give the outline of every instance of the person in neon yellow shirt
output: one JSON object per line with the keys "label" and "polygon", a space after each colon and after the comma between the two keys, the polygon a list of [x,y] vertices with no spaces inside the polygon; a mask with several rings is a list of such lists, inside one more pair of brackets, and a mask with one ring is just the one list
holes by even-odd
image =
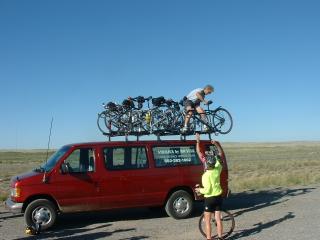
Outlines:
{"label": "person in neon yellow shirt", "polygon": [[217,231],[218,239],[223,239],[222,236],[223,228],[221,218],[221,209],[223,200],[222,197],[222,189],[220,183],[220,176],[222,169],[226,166],[221,157],[222,153],[222,150],[219,144],[218,145],[215,141],[211,141],[212,144],[215,145],[219,153],[217,154],[211,151],[207,151],[203,154],[200,148],[200,135],[196,133],[196,138],[197,142],[196,147],[197,153],[201,161],[205,162],[206,168],[205,172],[202,176],[202,187],[196,187],[195,191],[198,195],[203,194],[205,199],[204,202],[204,216],[206,228],[206,233],[207,239],[211,239],[212,234],[211,223],[212,212],[213,213],[217,224]]}

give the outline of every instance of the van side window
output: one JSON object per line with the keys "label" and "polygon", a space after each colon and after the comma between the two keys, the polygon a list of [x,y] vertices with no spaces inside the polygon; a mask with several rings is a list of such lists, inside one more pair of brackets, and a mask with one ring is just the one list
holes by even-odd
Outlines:
{"label": "van side window", "polygon": [[90,148],[80,148],[82,149],[77,149],[72,152],[67,158],[65,162],[68,166],[69,172],[75,173],[79,173],[92,172],[95,170],[95,160],[94,150]]}
{"label": "van side window", "polygon": [[156,167],[168,167],[184,165],[199,165],[201,164],[199,159],[196,153],[195,146],[164,146],[166,147],[160,146],[162,147],[153,147],[153,153]]}
{"label": "van side window", "polygon": [[104,160],[106,168],[110,170],[115,170],[136,169],[140,169],[147,168],[148,166],[146,151],[144,147],[109,147],[104,149]]}

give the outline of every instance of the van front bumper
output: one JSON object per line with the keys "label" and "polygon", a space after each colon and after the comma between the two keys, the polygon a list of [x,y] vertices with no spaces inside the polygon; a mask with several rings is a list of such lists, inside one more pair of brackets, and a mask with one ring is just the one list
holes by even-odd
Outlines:
{"label": "van front bumper", "polygon": [[9,210],[14,213],[21,213],[22,211],[23,203],[17,203],[12,201],[11,198],[8,198],[5,202],[5,208]]}

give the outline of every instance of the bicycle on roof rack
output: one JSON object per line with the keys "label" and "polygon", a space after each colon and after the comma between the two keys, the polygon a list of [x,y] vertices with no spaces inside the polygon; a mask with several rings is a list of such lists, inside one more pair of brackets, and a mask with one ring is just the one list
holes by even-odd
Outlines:
{"label": "bicycle on roof rack", "polygon": [[[139,95],[138,97],[125,99],[122,104],[118,104],[111,102],[102,105],[106,109],[98,114],[97,124],[100,131],[105,135],[109,137],[120,136],[127,136],[131,135],[139,137],[140,136],[153,134],[157,136],[175,135],[179,135],[182,137],[197,133],[209,134],[210,138],[212,133],[216,134],[226,134],[230,132],[233,125],[233,121],[231,115],[226,109],[219,107],[213,110],[210,110],[211,101],[208,102],[208,107],[205,111],[205,117],[202,116],[194,110],[188,110],[193,112],[189,122],[189,130],[186,132],[181,132],[185,117],[188,112],[181,110],[178,102],[171,99],[166,99],[163,97],[152,98],[152,97],[145,98]],[[143,108],[145,102],[147,102],[147,108]],[[152,108],[150,105],[150,100],[152,104]],[[184,104],[180,102],[180,106]]]}
{"label": "bicycle on roof rack", "polygon": [[[212,134],[210,133],[219,134],[226,134],[230,132],[233,126],[233,122],[231,114],[224,108],[220,106],[212,111],[210,108],[211,103],[212,105],[212,101],[208,101],[207,108],[203,114],[198,113],[195,109],[183,112],[184,118],[185,118],[187,114],[191,111],[192,115],[189,122],[189,130],[185,133],[186,135],[195,134],[196,132],[201,133],[205,133]],[[183,105],[183,102],[180,102],[180,105]]]}
{"label": "bicycle on roof rack", "polygon": [[[147,135],[149,132],[144,122],[145,122],[143,116],[145,115],[146,111],[142,109],[144,102],[149,100],[152,97],[146,98],[140,96],[135,98],[128,97],[130,98],[124,100],[121,105],[113,102],[106,103],[108,104],[102,104],[105,109],[104,111],[98,114],[97,124],[100,131],[105,135],[112,136],[141,135]],[[137,106],[134,104],[137,103]]]}

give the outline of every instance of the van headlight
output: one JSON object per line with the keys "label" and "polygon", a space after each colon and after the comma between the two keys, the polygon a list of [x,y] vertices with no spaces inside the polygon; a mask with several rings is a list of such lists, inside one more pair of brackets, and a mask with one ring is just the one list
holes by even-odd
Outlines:
{"label": "van headlight", "polygon": [[11,197],[12,197],[16,198],[21,196],[21,188],[19,187],[15,187],[17,188],[11,188],[10,193]]}

